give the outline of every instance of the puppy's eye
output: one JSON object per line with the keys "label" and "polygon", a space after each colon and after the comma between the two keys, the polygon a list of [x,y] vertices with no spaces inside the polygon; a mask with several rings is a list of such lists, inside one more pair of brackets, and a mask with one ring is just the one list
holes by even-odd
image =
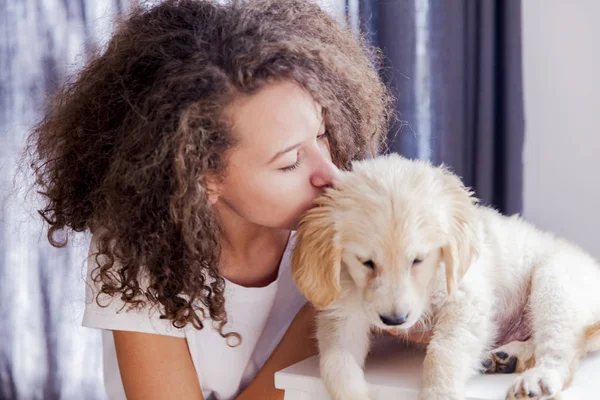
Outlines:
{"label": "puppy's eye", "polygon": [[363,265],[364,265],[369,268],[372,269],[376,268],[375,267],[375,263],[371,260],[365,260],[367,261],[363,261]]}
{"label": "puppy's eye", "polygon": [[413,266],[416,266],[420,264],[421,262],[422,264],[422,260],[418,258],[415,258],[413,261]]}

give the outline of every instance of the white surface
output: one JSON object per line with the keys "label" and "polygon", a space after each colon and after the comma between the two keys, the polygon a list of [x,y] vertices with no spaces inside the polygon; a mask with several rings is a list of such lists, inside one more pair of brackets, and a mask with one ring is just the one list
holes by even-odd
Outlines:
{"label": "white surface", "polygon": [[598,19],[600,12],[600,0],[527,0],[522,2],[524,88],[526,127],[524,158],[524,216],[540,226],[575,241],[596,257],[600,258],[598,227],[600,223],[600,187],[596,175],[600,169],[600,77],[600,48],[598,41],[600,30]]}
{"label": "white surface", "polygon": [[[421,380],[424,351],[416,348],[410,348],[395,339],[386,338],[377,345],[367,361],[366,370],[367,379],[376,396],[374,400],[418,400],[418,392]],[[325,400],[330,399],[320,378],[317,357],[312,357],[276,373],[275,378],[275,386],[286,391],[285,400]],[[600,397],[600,379],[598,379],[600,368],[600,354],[592,354],[583,360],[576,373],[572,384],[561,396],[561,400],[577,400],[596,399]],[[467,400],[504,400],[507,391],[518,374],[495,374],[491,375],[479,375],[472,378],[467,385]]]}

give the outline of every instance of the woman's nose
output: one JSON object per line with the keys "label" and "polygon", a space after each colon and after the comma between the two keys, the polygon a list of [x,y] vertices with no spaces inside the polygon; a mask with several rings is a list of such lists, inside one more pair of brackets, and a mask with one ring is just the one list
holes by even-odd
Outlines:
{"label": "woman's nose", "polygon": [[316,187],[321,188],[327,187],[331,185],[336,176],[339,172],[339,170],[332,162],[329,158],[324,157],[319,165],[315,170],[311,177],[311,184]]}

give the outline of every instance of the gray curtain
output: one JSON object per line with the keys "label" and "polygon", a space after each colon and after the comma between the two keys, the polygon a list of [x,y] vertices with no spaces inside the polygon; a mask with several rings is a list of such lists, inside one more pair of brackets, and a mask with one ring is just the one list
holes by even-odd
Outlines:
{"label": "gray curtain", "polygon": [[18,169],[25,138],[31,126],[39,119],[44,96],[52,92],[68,73],[75,71],[80,66],[91,48],[104,45],[113,25],[113,17],[122,11],[128,3],[124,0],[7,0],[0,3],[0,399],[104,399],[102,380],[101,345],[99,332],[80,327],[84,303],[84,282],[83,277],[89,237],[76,236],[67,249],[55,249],[49,246],[43,233],[41,219],[36,212],[39,201],[35,192],[26,192],[32,181],[30,171]]}
{"label": "gray curtain", "polygon": [[374,44],[382,49],[385,59],[383,76],[394,91],[399,119],[390,132],[390,150],[414,158],[430,159],[435,163],[446,163],[472,187],[483,202],[509,214],[522,212],[522,156],[524,129],[521,60],[521,5],[519,0],[346,0],[351,10],[353,2],[358,1],[357,12],[348,16]]}

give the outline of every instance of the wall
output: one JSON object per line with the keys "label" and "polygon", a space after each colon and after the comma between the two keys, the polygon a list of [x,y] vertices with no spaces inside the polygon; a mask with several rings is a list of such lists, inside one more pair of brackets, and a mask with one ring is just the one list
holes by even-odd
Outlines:
{"label": "wall", "polygon": [[600,14],[600,0],[526,0],[522,2],[523,12],[523,43],[526,132],[524,155],[524,215],[539,226],[553,231],[575,241],[600,259],[600,187],[598,175],[600,168],[600,47],[597,42],[600,35],[600,26],[597,22]]}

